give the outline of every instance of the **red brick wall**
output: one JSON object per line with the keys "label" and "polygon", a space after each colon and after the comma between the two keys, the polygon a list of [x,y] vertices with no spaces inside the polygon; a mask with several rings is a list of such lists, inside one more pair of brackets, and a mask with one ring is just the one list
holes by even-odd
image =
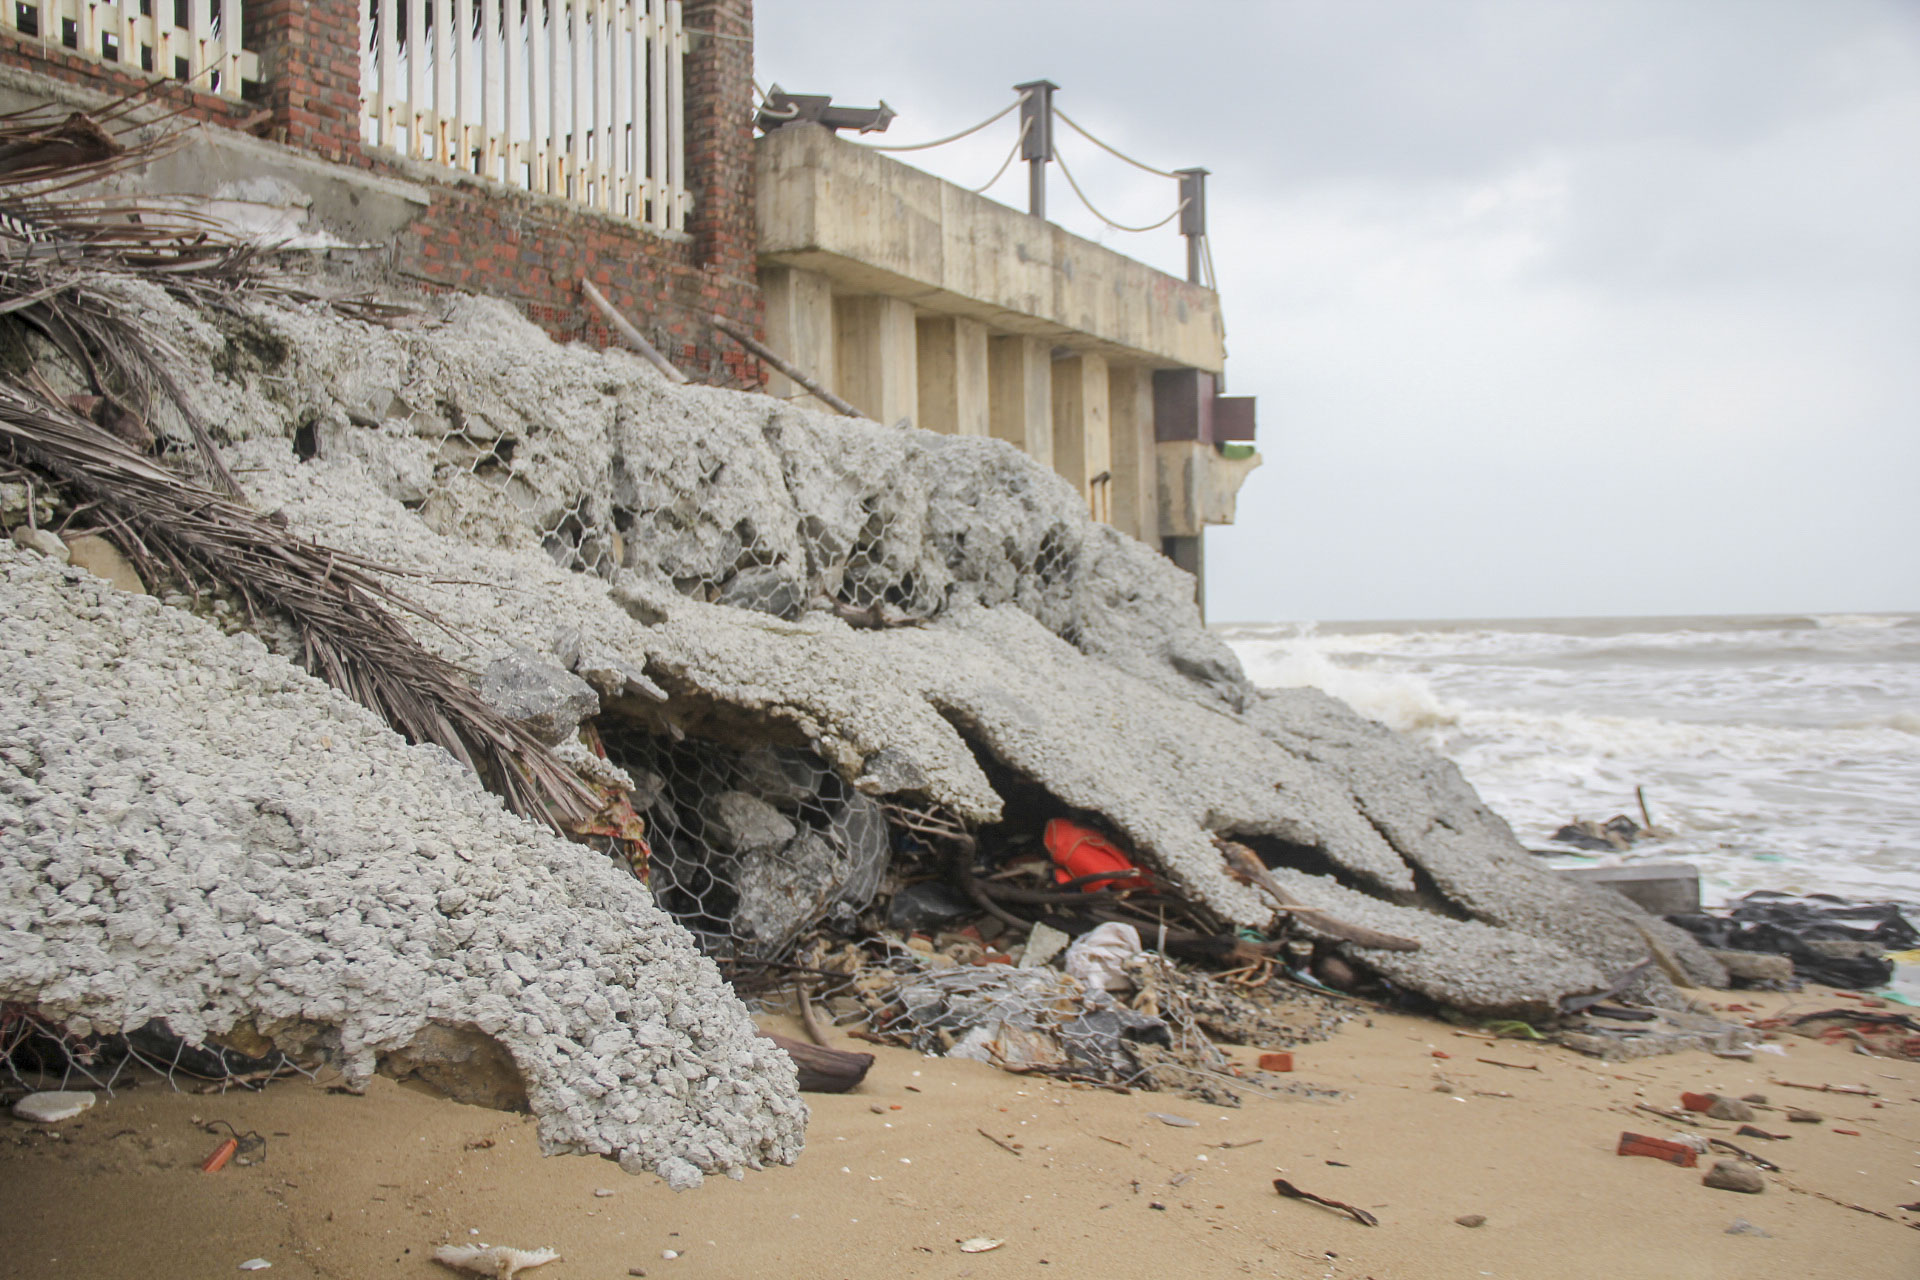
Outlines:
{"label": "red brick wall", "polygon": [[[688,237],[668,238],[555,200],[476,180],[442,181],[361,145],[359,131],[359,0],[246,0],[242,29],[260,60],[262,84],[239,105],[172,85],[160,90],[201,121],[249,130],[300,151],[417,184],[429,191],[431,203],[391,245],[393,271],[407,284],[429,290],[458,289],[510,299],[557,339],[609,345],[611,334],[580,293],[579,280],[589,277],[623,314],[695,381],[757,388],[765,378],[757,361],[713,330],[707,318],[717,312],[759,331],[764,313],[755,279],[754,165],[751,134],[752,0],[684,0],[684,20],[692,36],[686,71],[687,179],[694,198]],[[0,60],[115,95],[153,83],[60,50],[46,57],[37,41],[0,41]],[[0,36],[12,30],[0,17]]]}
{"label": "red brick wall", "polygon": [[115,65],[83,57],[59,44],[43,45],[37,37],[24,37],[14,28],[10,4],[4,16],[0,16],[0,64],[25,67],[60,83],[117,97],[144,91],[145,100],[170,111],[179,111],[184,118],[261,132],[268,123],[260,105],[250,102],[235,102],[206,93],[197,92],[176,81],[156,81],[143,74],[118,70]]}

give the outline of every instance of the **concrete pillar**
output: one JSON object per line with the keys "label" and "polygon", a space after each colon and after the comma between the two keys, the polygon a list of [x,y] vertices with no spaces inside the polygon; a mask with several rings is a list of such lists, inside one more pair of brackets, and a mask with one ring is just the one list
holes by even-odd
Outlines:
{"label": "concrete pillar", "polygon": [[1164,538],[1162,544],[1163,554],[1180,568],[1192,574],[1195,584],[1195,601],[1200,610],[1203,622],[1205,615],[1205,554],[1203,533],[1192,536],[1175,536]]}
{"label": "concrete pillar", "polygon": [[1153,424],[1153,388],[1151,370],[1141,366],[1114,365],[1109,368],[1109,417],[1111,442],[1112,494],[1112,522],[1116,527],[1153,547],[1159,543],[1156,457]]}
{"label": "concrete pillar", "polygon": [[1109,423],[1109,371],[1107,361],[1098,355],[1084,354],[1054,360],[1052,371],[1052,404],[1055,470],[1080,490],[1093,519],[1110,522],[1112,477]]}
{"label": "concrete pillar", "polygon": [[835,375],[833,390],[867,415],[887,425],[915,418],[918,394],[917,359],[918,344],[914,311],[911,303],[884,295],[836,296],[833,302]]}
{"label": "concrete pillar", "polygon": [[982,436],[989,435],[988,334],[981,322],[961,317],[922,315],[917,320],[918,354],[918,414],[915,425],[927,430],[959,435]]}
{"label": "concrete pillar", "polygon": [[989,339],[989,423],[991,436],[1006,440],[1049,467],[1053,466],[1052,400],[1050,342],[1026,336],[996,336]]}
{"label": "concrete pillar", "polygon": [[[758,272],[765,308],[765,334],[768,345],[809,375],[831,387],[835,375],[834,312],[830,281],[823,275],[790,267],[767,267]],[[770,371],[767,386],[769,394],[817,408],[826,408],[783,375]]]}

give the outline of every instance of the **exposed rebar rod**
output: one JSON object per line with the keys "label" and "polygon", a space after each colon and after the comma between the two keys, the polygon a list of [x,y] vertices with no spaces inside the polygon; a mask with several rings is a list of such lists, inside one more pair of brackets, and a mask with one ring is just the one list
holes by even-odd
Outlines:
{"label": "exposed rebar rod", "polygon": [[672,381],[679,384],[689,383],[688,375],[677,368],[628,321],[611,304],[590,281],[583,278],[581,282],[582,291],[622,341]]}

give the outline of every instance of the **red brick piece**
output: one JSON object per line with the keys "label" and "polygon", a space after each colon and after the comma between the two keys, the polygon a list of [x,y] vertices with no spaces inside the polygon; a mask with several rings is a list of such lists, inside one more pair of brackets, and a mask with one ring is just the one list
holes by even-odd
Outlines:
{"label": "red brick piece", "polygon": [[1616,1154],[1623,1156],[1648,1156],[1688,1168],[1697,1167],[1697,1152],[1691,1147],[1684,1144],[1623,1131],[1620,1137]]}
{"label": "red brick piece", "polygon": [[1258,1060],[1258,1065],[1261,1070],[1275,1072],[1290,1072],[1294,1070],[1293,1055],[1289,1052],[1270,1052],[1261,1054]]}

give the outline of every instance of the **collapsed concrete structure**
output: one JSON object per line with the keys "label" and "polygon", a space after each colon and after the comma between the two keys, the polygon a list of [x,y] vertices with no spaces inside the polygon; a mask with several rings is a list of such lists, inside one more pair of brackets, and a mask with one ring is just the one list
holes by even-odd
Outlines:
{"label": "collapsed concrete structure", "polygon": [[[1178,889],[1235,923],[1266,925],[1271,909],[1227,873],[1212,836],[1253,841],[1298,898],[1366,926],[1420,940],[1420,951],[1352,953],[1395,984],[1472,1013],[1542,1016],[1565,996],[1596,992],[1655,948],[1710,981],[1718,968],[1686,938],[1617,897],[1540,871],[1451,766],[1318,693],[1257,691],[1198,619],[1186,575],[1129,537],[1092,520],[1072,487],[1008,444],[829,417],[757,395],[669,385],[631,356],[556,345],[501,303],[456,298],[438,322],[396,331],[310,308],[254,301],[241,319],[200,314],[141,281],[109,280],[99,294],[171,336],[184,376],[254,502],[303,536],[404,571],[419,641],[476,674],[507,660],[579,676],[560,696],[619,734],[811,753],[851,796],[899,796],[987,824],[1003,810],[993,777],[1018,777],[1062,808],[1098,815]],[[758,1040],[712,967],[613,861],[514,819],[436,749],[414,747],[244,634],[222,639],[202,620],[8,548],[0,813],[10,942],[0,950],[0,994],[81,1026],[123,1028],[158,1017],[188,1038],[244,1031],[331,1051],[356,1076],[438,1027],[478,1030],[513,1059],[549,1149],[597,1151],[681,1181],[793,1156],[802,1119],[783,1060]],[[793,841],[804,826],[733,789],[735,844],[755,827]],[[874,875],[844,840],[811,894]],[[576,764],[631,789],[643,813],[656,786],[571,746]],[[1654,971],[1635,991],[1671,1004],[1677,993]],[[766,927],[785,937],[818,901]]]}

